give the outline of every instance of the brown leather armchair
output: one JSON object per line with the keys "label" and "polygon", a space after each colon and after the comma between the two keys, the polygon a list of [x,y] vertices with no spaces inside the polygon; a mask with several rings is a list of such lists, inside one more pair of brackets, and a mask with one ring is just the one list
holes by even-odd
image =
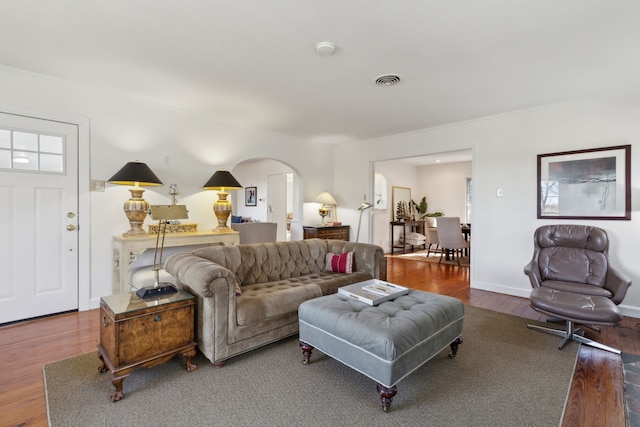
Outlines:
{"label": "brown leather armchair", "polygon": [[608,298],[617,305],[622,302],[632,281],[627,278],[610,264],[608,255],[609,241],[607,234],[604,230],[593,226],[560,224],[540,226],[534,233],[534,251],[532,259],[524,268],[524,272],[529,278],[532,288],[545,287],[562,291],[594,296],[602,296]]}
{"label": "brown leather armchair", "polygon": [[537,229],[534,235],[534,253],[531,261],[525,266],[524,271],[529,278],[533,289],[529,298],[532,308],[553,317],[549,321],[563,321],[566,325],[565,331],[528,324],[529,328],[563,337],[559,350],[571,340],[619,354],[619,350],[596,342],[583,336],[583,332],[575,324],[586,325],[598,331],[597,325],[617,326],[622,319],[622,314],[617,306],[624,298],[631,281],[610,265],[608,255],[609,240],[605,231],[596,227],[581,225],[544,225]]}

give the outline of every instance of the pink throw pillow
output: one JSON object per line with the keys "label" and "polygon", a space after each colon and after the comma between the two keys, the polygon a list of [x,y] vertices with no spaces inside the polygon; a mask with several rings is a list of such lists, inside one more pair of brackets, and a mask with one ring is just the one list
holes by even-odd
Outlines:
{"label": "pink throw pillow", "polygon": [[353,269],[353,252],[345,252],[347,253],[340,254],[328,253],[326,256],[326,270],[335,272],[346,273],[352,273]]}

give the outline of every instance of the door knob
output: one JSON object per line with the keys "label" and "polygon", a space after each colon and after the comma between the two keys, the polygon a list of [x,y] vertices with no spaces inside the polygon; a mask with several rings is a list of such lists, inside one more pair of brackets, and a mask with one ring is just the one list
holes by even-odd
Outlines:
{"label": "door knob", "polygon": [[73,231],[77,228],[72,224],[70,224],[66,226],[66,229],[69,231]]}

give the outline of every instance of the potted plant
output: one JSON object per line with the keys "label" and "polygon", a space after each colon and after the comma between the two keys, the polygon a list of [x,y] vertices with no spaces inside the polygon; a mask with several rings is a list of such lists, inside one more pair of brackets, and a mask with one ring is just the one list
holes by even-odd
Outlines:
{"label": "potted plant", "polygon": [[417,203],[413,200],[411,200],[411,206],[413,210],[417,213],[417,219],[423,219],[427,218],[427,227],[435,227],[435,221],[429,221],[428,218],[432,218],[444,216],[444,213],[439,211],[430,213],[427,212],[428,204],[426,200],[426,195]]}

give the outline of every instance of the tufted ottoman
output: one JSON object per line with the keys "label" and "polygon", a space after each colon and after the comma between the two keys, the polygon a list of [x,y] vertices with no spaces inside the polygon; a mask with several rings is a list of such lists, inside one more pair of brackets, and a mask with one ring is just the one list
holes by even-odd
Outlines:
{"label": "tufted ottoman", "polygon": [[299,308],[299,336],[305,364],[309,362],[313,347],[376,381],[384,412],[387,412],[397,391],[397,383],[448,346],[452,347],[449,357],[455,357],[463,330],[464,308],[462,302],[454,298],[422,291],[413,290],[407,294],[374,306],[337,294],[316,298],[302,303]]}

